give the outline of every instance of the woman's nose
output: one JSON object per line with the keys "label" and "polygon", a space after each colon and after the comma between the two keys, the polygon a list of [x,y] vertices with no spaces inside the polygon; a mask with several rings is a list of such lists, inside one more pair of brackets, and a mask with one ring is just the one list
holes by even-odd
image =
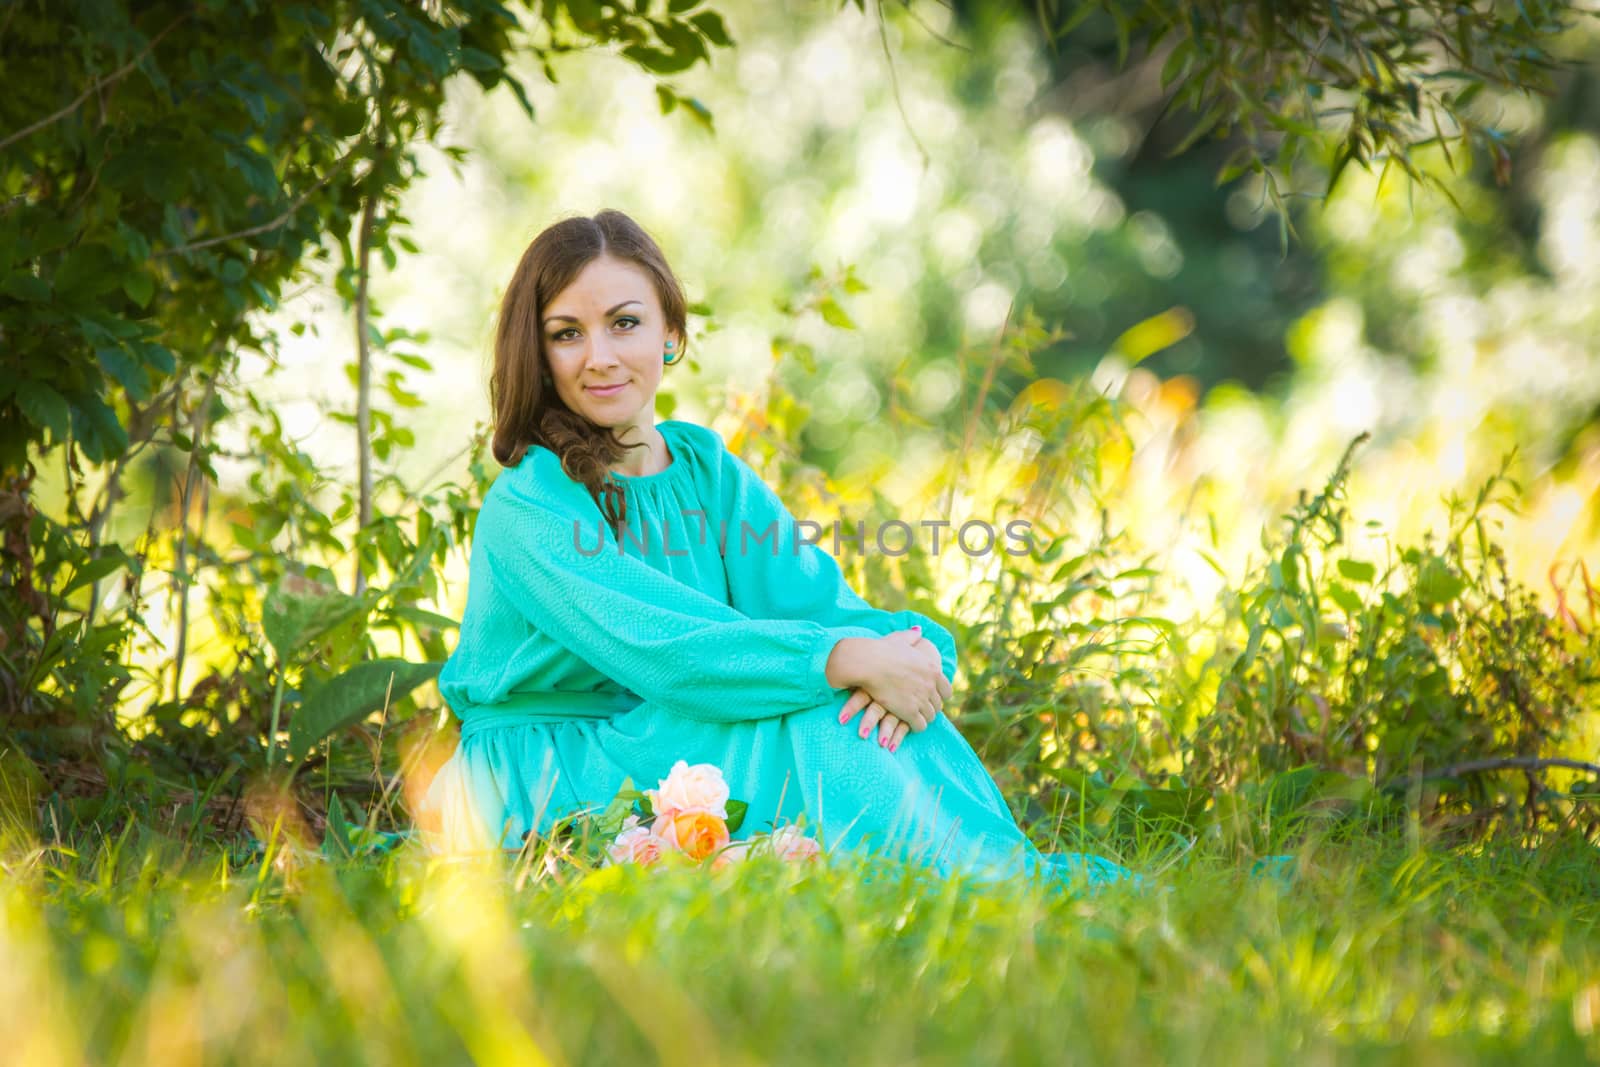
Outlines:
{"label": "woman's nose", "polygon": [[591,337],[586,348],[586,365],[596,367],[607,367],[614,366],[618,361],[614,348],[609,340],[602,336],[600,337]]}

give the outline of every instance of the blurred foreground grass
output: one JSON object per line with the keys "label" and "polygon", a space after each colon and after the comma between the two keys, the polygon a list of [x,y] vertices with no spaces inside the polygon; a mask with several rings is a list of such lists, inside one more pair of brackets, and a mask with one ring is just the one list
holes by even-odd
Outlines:
{"label": "blurred foreground grass", "polygon": [[1528,850],[1501,843],[1452,850],[1372,825],[1302,838],[1291,884],[1253,877],[1206,840],[1184,853],[1123,856],[1155,879],[1155,888],[1108,887],[1088,896],[925,877],[916,868],[834,860],[799,868],[764,859],[719,872],[614,868],[560,875],[429,859],[409,845],[383,857],[336,864],[288,851],[239,860],[131,823],[126,834],[84,851],[9,844],[0,881],[0,1026],[6,1062],[293,1063],[891,1063],[895,1064],[1592,1062],[1600,1053],[1600,870],[1590,846],[1575,838]]}

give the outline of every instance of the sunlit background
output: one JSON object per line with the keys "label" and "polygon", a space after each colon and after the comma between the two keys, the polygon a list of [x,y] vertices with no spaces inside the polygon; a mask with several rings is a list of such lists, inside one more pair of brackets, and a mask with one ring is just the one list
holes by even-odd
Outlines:
{"label": "sunlit background", "polygon": [[[1216,160],[1204,145],[1168,160],[1184,117],[1153,128],[1138,85],[1108,95],[1115,70],[1087,62],[1063,80],[1024,26],[996,22],[981,36],[959,35],[942,6],[917,5],[917,21],[819,5],[730,3],[725,12],[738,48],[672,81],[686,102],[663,115],[653,80],[618,57],[586,54],[555,64],[558,86],[529,71],[536,122],[508,96],[458,88],[443,143],[467,150],[459,163],[430,148],[405,210],[416,251],[376,280],[381,325],[426,336],[393,349],[425,356],[431,372],[380,356],[380,376],[394,371],[422,404],[394,412],[418,443],[397,453],[406,481],[461,478],[473,429],[486,420],[491,327],[500,293],[528,240],[556,217],[617,207],[656,235],[702,315],[692,316],[691,365],[668,372],[659,415],[705,421],[729,435],[774,392],[799,404],[802,458],[829,472],[840,501],[790,499],[802,518],[864,517],[866,487],[877,487],[908,521],[946,517],[930,479],[947,464],[1001,324],[1029,310],[1066,336],[1033,353],[1032,375],[1008,368],[993,394],[1026,405],[1031,378],[1085,381],[1126,404],[1128,438],[1100,442],[1105,504],[1132,542],[1165,553],[1170,612],[1203,612],[1223,579],[1206,555],[1234,574],[1298,491],[1317,489],[1357,433],[1373,435],[1357,452],[1349,499],[1371,552],[1443,524],[1445,494],[1469,494],[1511,454],[1523,514],[1500,516],[1514,574],[1552,600],[1600,535],[1600,200],[1600,144],[1582,114],[1552,114],[1539,98],[1488,101],[1504,125],[1538,142],[1511,190],[1453,181],[1460,207],[1403,179],[1353,171],[1330,203],[1299,208],[1286,248],[1258,182],[1215,183]],[[292,436],[334,468],[354,473],[354,431],[326,415],[352,407],[353,316],[327,285],[304,288],[277,313],[283,364],[263,384]],[[834,303],[855,329],[829,323],[816,309],[788,312],[814,266],[833,279],[849,267],[867,288]],[[994,517],[969,505],[993,497],[987,478],[1027,478],[1027,434],[1008,452],[1014,467],[956,485],[948,518]],[[938,561],[950,590],[984,562],[945,550]],[[446,615],[461,609],[465,574],[456,558]],[[242,470],[222,466],[223,489],[241,489]],[[1055,514],[1071,514],[1075,500],[1057,495]],[[189,669],[204,670],[204,633]]]}

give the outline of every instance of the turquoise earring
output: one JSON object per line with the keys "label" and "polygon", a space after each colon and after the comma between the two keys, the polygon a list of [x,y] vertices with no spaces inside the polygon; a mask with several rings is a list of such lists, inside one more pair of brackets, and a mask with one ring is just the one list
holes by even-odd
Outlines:
{"label": "turquoise earring", "polygon": [[675,347],[675,342],[671,341],[666,341],[665,346],[666,350],[663,356],[663,361],[665,365],[671,365],[679,361],[673,357],[673,350]]}

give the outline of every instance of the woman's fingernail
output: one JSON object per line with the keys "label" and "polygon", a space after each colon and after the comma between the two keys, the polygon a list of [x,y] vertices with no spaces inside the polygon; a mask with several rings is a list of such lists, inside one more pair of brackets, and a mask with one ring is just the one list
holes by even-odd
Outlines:
{"label": "woman's fingernail", "polygon": [[849,713],[845,711],[842,711],[839,717],[841,724],[848,722],[849,717]]}
{"label": "woman's fingernail", "polygon": [[889,747],[890,753],[897,752],[899,745],[899,741],[892,743]]}
{"label": "woman's fingernail", "polygon": [[920,625],[913,625],[910,629],[915,632],[920,633],[921,628]]}

